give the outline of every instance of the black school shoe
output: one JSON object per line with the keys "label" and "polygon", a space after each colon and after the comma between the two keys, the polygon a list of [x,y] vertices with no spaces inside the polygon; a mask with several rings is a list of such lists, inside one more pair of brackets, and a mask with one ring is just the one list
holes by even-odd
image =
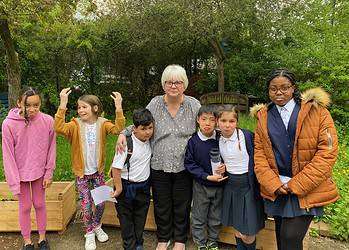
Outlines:
{"label": "black school shoe", "polygon": [[49,244],[48,244],[47,240],[44,240],[39,243],[38,244],[39,250],[50,250]]}
{"label": "black school shoe", "polygon": [[26,244],[28,245],[24,245],[22,248],[22,250],[34,250],[34,244]]}

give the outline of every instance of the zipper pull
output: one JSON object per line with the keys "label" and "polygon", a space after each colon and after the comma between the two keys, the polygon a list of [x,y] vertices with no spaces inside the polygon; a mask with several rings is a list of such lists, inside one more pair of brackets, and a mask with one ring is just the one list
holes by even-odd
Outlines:
{"label": "zipper pull", "polygon": [[333,140],[331,135],[328,128],[327,130],[326,128],[327,139],[328,143],[328,147],[330,151],[333,147]]}

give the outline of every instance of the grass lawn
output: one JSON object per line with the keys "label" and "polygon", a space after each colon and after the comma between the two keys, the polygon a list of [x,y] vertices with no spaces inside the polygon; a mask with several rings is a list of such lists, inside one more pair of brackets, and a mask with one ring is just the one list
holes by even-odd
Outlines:
{"label": "grass lawn", "polygon": [[[61,136],[57,136],[57,147],[56,168],[54,172],[54,181],[60,181],[73,180],[74,176],[71,169],[71,156],[70,145],[66,139]],[[117,136],[108,136],[107,139],[106,172],[108,171],[112,162],[114,155],[114,150],[117,138]],[[2,149],[0,155],[0,181],[4,181],[5,179],[3,171],[2,156]],[[1,149],[1,144],[0,147]]]}

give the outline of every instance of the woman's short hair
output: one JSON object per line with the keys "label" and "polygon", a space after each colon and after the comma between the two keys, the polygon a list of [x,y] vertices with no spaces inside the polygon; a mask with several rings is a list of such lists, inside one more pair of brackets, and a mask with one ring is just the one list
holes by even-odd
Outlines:
{"label": "woman's short hair", "polygon": [[188,86],[188,80],[187,75],[185,70],[182,66],[174,64],[170,65],[168,65],[163,71],[161,79],[162,87],[165,88],[165,82],[170,80],[175,79],[183,81],[185,90]]}

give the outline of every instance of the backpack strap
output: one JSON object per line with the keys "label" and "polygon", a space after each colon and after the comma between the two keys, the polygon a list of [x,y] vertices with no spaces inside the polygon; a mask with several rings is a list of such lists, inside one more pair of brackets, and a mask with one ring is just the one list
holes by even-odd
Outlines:
{"label": "backpack strap", "polygon": [[133,151],[133,140],[131,136],[131,135],[127,136],[126,135],[127,151],[127,155],[124,165],[125,166],[127,167],[128,175],[128,182],[129,180],[129,173],[130,165],[129,161],[132,155]]}

